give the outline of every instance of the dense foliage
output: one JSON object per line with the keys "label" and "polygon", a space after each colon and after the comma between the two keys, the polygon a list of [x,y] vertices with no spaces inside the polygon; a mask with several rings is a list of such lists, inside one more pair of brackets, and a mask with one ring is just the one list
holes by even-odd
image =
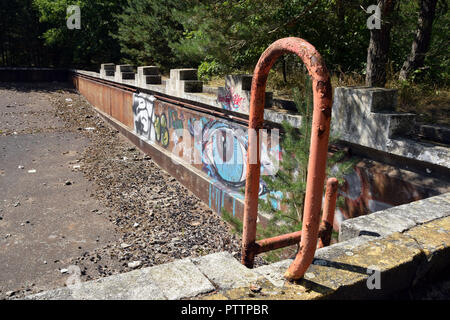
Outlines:
{"label": "dense foliage", "polygon": [[[227,1],[209,0],[166,1],[152,0],[12,0],[2,2],[0,9],[0,64],[19,66],[68,66],[88,68],[97,68],[101,62],[127,62],[135,64],[155,64],[167,70],[172,67],[199,67],[201,75],[208,77],[233,71],[252,71],[259,56],[268,45],[277,39],[289,36],[302,37],[314,44],[324,57],[331,71],[364,73],[367,60],[367,51],[370,35],[366,22],[369,15],[362,9],[383,0],[273,0],[269,1],[251,0],[231,0]],[[415,80],[449,83],[449,58],[448,27],[450,23],[447,0],[436,0],[437,4],[430,47],[426,56],[425,65],[413,74]],[[416,32],[420,0],[396,1],[388,63],[388,75],[398,73],[409,53]],[[73,4],[81,7],[82,30],[69,30],[66,26],[66,7]],[[297,66],[299,60],[287,58],[280,60],[276,67],[285,74]]]}

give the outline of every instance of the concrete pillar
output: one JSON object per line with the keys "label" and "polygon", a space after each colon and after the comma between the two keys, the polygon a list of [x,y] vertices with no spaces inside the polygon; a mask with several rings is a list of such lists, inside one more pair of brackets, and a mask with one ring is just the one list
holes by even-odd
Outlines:
{"label": "concrete pillar", "polygon": [[110,79],[114,78],[115,74],[115,64],[111,63],[104,63],[106,64],[101,64],[100,75],[101,78],[105,79],[112,78]]}
{"label": "concrete pillar", "polygon": [[127,81],[135,81],[135,79],[134,66],[130,65],[116,65],[115,78],[114,80],[118,82]]}
{"label": "concrete pillar", "polygon": [[137,85],[141,87],[145,87],[147,85],[162,85],[161,76],[159,72],[159,68],[156,66],[142,66],[137,68]]}
{"label": "concrete pillar", "polygon": [[[250,102],[250,96],[252,79],[252,75],[227,75],[225,79],[225,87],[218,87],[218,96],[217,101],[222,107],[224,109],[238,112],[248,114],[249,110]],[[266,92],[265,107],[271,107],[273,100],[273,92]]]}
{"label": "concrete pillar", "polygon": [[186,93],[198,93],[203,91],[203,82],[198,80],[197,75],[197,69],[170,69],[170,78],[167,82],[167,93],[173,95],[182,97]]}

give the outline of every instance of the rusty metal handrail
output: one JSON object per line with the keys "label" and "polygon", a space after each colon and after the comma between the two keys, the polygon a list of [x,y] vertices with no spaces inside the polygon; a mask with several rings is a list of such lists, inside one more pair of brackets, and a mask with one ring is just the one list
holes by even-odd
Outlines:
{"label": "rusty metal handrail", "polygon": [[[300,241],[300,248],[294,261],[285,274],[286,279],[295,280],[302,277],[313,260],[318,240],[322,197],[324,183],[331,115],[332,91],[329,73],[320,55],[312,45],[303,39],[292,37],[276,40],[261,56],[255,68],[252,82],[249,121],[249,133],[251,129],[257,134],[249,134],[247,159],[247,172],[245,193],[242,250],[242,263],[249,268],[253,267],[255,255],[261,251],[261,246],[264,242],[256,243],[256,229],[260,173],[260,142],[259,131],[262,127],[264,120],[265,90],[269,71],[277,59],[284,54],[293,53],[300,57],[305,65],[312,79],[314,106],[307,182],[303,220],[303,229],[300,234],[288,235],[281,242],[288,243]],[[266,239],[266,247],[275,241]],[[256,163],[252,160],[256,158]]]}

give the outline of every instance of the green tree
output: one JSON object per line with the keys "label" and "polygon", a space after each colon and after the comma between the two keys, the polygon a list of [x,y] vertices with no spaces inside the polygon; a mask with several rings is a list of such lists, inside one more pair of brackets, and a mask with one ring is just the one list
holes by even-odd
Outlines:
{"label": "green tree", "polygon": [[[170,44],[176,55],[197,65],[203,62],[219,64],[221,68],[215,68],[223,73],[233,70],[252,71],[261,53],[274,41],[281,38],[291,36],[301,37],[311,42],[321,53],[333,69],[351,70],[363,68],[369,34],[366,29],[366,14],[360,7],[360,3],[355,1],[343,5],[341,1],[315,0],[316,1],[300,0],[290,1],[284,0],[262,1],[256,0],[236,1],[199,1],[186,10],[174,12],[177,18],[183,25],[184,29],[183,37],[178,41]],[[280,69],[284,67],[288,69],[298,65],[298,60],[281,60],[275,67]]]}
{"label": "green tree", "polygon": [[[112,61],[117,61],[120,57],[120,52],[118,43],[112,38],[111,33],[116,33],[117,25],[114,15],[121,11],[123,0],[116,1],[108,0],[80,0],[76,1],[64,0],[33,0],[34,7],[39,11],[39,19],[45,30],[42,35],[46,46],[49,50],[53,66],[88,68],[97,69],[100,63]],[[68,17],[67,12],[67,8],[71,5],[78,5],[81,10],[81,30],[75,29],[71,30],[67,28],[66,21]]]}
{"label": "green tree", "polygon": [[0,64],[11,66],[26,66],[28,65],[37,66],[46,64],[46,54],[43,49],[43,42],[39,37],[42,27],[39,23],[38,12],[32,7],[32,0],[11,0],[2,2],[0,9]]}
{"label": "green tree", "polygon": [[[303,88],[293,90],[294,101],[302,118],[301,127],[295,128],[287,122],[282,123],[284,133],[280,144],[283,154],[282,158],[279,164],[279,169],[275,176],[264,176],[263,178],[268,190],[267,198],[260,200],[259,207],[264,212],[269,213],[271,217],[265,228],[260,228],[258,232],[260,237],[267,238],[301,230],[303,215],[308,171],[307,170],[308,165],[311,134],[313,102],[312,95],[312,85],[309,76],[305,76],[305,84]],[[345,151],[337,151],[327,158],[327,175],[336,177],[341,184],[344,180],[344,176],[355,166],[355,161],[344,160]],[[337,137],[330,137],[330,144],[337,141]],[[281,199],[277,195],[280,191],[283,195]],[[273,253],[272,258],[277,257],[277,253]],[[274,207],[274,203],[280,204]]]}
{"label": "green tree", "polygon": [[140,65],[157,65],[166,70],[175,67],[188,66],[181,60],[177,59],[170,48],[169,43],[177,41],[182,36],[183,30],[182,26],[177,20],[173,14],[175,10],[183,11],[187,9],[190,1],[180,1],[170,0],[162,2],[157,0],[128,0],[123,12],[117,16],[119,23],[118,33],[114,36],[120,44],[121,50],[125,62]]}

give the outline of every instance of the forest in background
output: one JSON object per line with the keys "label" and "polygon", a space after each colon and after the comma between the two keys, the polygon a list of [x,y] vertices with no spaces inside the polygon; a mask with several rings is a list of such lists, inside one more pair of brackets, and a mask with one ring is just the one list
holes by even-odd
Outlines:
{"label": "forest in background", "polygon": [[[301,37],[313,44],[323,56],[330,71],[335,85],[364,84],[399,88],[403,106],[420,109],[418,99],[430,99],[436,110],[427,116],[442,119],[447,125],[448,114],[450,65],[448,0],[273,0],[269,1],[253,0],[228,1],[206,0],[165,1],[151,0],[5,0],[0,7],[0,66],[70,67],[98,71],[101,62],[128,63],[135,65],[157,65],[166,74],[170,68],[198,68],[200,78],[206,82],[230,73],[251,73],[261,53],[275,40],[290,36]],[[294,56],[286,56],[277,62],[270,79],[272,89],[281,94],[296,84],[298,72],[304,72],[300,60]],[[370,15],[363,9],[377,3],[382,9],[382,30],[369,30],[366,22]],[[66,11],[69,5],[78,5],[81,9],[81,29],[69,30],[66,25],[68,15]]]}

